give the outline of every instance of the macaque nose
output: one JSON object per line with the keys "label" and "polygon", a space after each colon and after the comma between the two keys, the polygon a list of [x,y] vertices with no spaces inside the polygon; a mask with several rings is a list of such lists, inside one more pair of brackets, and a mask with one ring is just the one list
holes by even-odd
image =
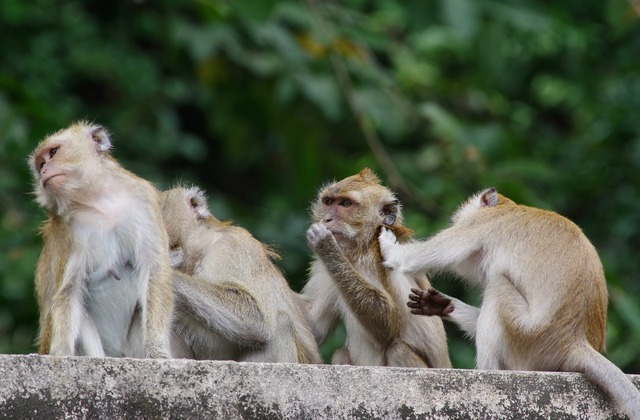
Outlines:
{"label": "macaque nose", "polygon": [[323,223],[328,223],[332,221],[333,219],[332,217],[328,217],[323,219]]}

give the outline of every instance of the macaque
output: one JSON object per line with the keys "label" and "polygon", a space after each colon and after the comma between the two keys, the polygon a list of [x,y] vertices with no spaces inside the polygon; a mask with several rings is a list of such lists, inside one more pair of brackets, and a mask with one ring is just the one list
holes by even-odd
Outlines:
{"label": "macaque", "polygon": [[396,244],[394,232],[383,231],[379,239],[385,265],[411,276],[419,273],[445,271],[453,273],[482,289],[484,298],[479,309],[432,289],[416,288],[408,304],[414,314],[439,315],[455,323],[475,341],[477,352],[477,368],[482,369],[496,369],[581,372],[598,385],[609,392],[631,418],[640,418],[640,393],[626,375],[600,353],[605,350],[607,302],[607,291],[603,268],[597,252],[578,226],[556,213],[516,204],[491,188],[473,196],[454,213],[451,226],[426,241],[407,244]]}
{"label": "macaque", "polygon": [[169,356],[169,345],[173,301],[171,272],[168,257],[168,240],[162,219],[158,192],[151,184],[126,170],[110,155],[111,141],[106,130],[101,126],[84,122],[79,122],[44,139],[36,148],[28,160],[33,173],[36,201],[47,210],[48,217],[41,230],[44,242],[35,273],[35,285],[40,310],[39,353],[61,356],[83,355],[97,357],[103,356],[164,358]]}
{"label": "macaque", "polygon": [[239,361],[301,363],[320,363],[321,359],[315,339],[283,275],[271,260],[278,256],[244,229],[219,220],[209,212],[203,192],[197,188],[178,187],[163,193],[162,200],[163,213],[170,240],[171,264],[177,271],[174,283],[176,314],[174,325],[174,354],[200,359],[231,360]]}
{"label": "macaque", "polygon": [[383,266],[377,238],[383,225],[403,239],[408,239],[412,232],[402,224],[402,215],[399,202],[392,192],[381,184],[376,175],[366,167],[360,173],[321,188],[311,211],[313,223],[307,232],[308,243],[315,255],[310,270],[310,277],[301,295],[308,303],[308,314],[317,341],[322,344],[340,321],[344,323],[347,335],[345,346],[333,353],[332,364],[450,368],[450,364],[444,328],[439,318],[413,317],[403,302],[411,287],[429,288],[430,283],[424,275],[409,277],[397,272],[390,272]]}

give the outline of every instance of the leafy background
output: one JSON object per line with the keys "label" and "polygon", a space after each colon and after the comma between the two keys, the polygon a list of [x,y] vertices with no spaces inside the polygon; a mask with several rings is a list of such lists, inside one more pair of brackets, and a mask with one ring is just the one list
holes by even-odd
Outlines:
{"label": "leafy background", "polygon": [[[32,353],[38,315],[33,290],[33,272],[41,243],[36,231],[45,214],[34,204],[26,157],[43,136],[84,118],[106,125],[112,133],[116,156],[125,166],[164,189],[178,182],[198,184],[208,191],[212,212],[249,229],[256,237],[275,246],[284,257],[280,264],[295,291],[303,286],[310,254],[305,242],[308,205],[323,182],[353,174],[365,166],[372,167],[403,200],[408,225],[422,238],[442,228],[459,202],[480,188],[494,186],[517,202],[555,210],[577,222],[601,253],[609,285],[608,356],[627,372],[640,372],[640,261],[637,252],[640,241],[640,120],[640,28],[637,14],[626,0],[567,0],[560,2],[469,0],[304,0],[78,1],[69,0],[1,0],[0,5],[0,325],[0,353]],[[454,367],[473,367],[474,349],[454,328],[448,328]],[[477,303],[478,294],[445,277],[434,281],[440,289]],[[327,357],[344,336],[340,332],[322,349]]]}

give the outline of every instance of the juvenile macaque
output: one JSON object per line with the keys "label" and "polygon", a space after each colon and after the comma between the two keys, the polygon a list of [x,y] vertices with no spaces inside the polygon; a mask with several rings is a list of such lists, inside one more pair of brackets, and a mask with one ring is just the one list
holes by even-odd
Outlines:
{"label": "juvenile macaque", "polygon": [[307,233],[308,242],[315,255],[310,271],[310,278],[301,295],[309,302],[308,316],[318,342],[322,344],[340,320],[344,322],[347,336],[345,347],[335,352],[332,358],[333,364],[430,367],[451,367],[444,328],[439,318],[413,317],[403,302],[411,287],[429,288],[429,282],[424,275],[408,277],[400,273],[391,273],[383,266],[377,238],[381,228],[385,226],[403,239],[408,238],[412,232],[403,226],[400,204],[392,192],[380,184],[379,180],[370,169],[365,168],[360,173],[322,188],[311,210],[313,223]]}
{"label": "juvenile macaque", "polygon": [[168,241],[161,214],[158,192],[151,184],[122,168],[110,154],[111,143],[107,131],[99,125],[80,122],[45,138],[30,156],[29,164],[34,176],[36,201],[49,212],[41,231],[44,244],[35,272],[35,283],[40,312],[39,352],[43,354],[130,357],[168,357],[173,298],[171,274],[168,258]]}
{"label": "juvenile macaque", "polygon": [[208,359],[262,362],[319,363],[321,359],[313,335],[296,302],[294,294],[280,271],[271,260],[278,256],[242,228],[220,221],[210,214],[204,195],[199,189],[178,187],[163,193],[163,213],[170,240],[172,266],[180,272],[176,276],[174,286],[176,305],[174,352],[190,357],[189,348],[196,359]]}
{"label": "juvenile macaque", "polygon": [[454,322],[475,341],[477,350],[477,366],[481,369],[497,369],[581,372],[609,392],[631,418],[640,418],[640,393],[626,375],[599,352],[604,351],[607,307],[607,289],[602,265],[595,249],[577,225],[554,212],[519,205],[497,193],[495,189],[488,189],[470,198],[452,217],[452,225],[425,242],[396,245],[394,234],[387,230],[380,235],[380,246],[387,266],[410,275],[427,272],[450,271],[484,290],[481,308],[473,307],[434,290],[414,290],[409,305],[415,314],[438,315]]}

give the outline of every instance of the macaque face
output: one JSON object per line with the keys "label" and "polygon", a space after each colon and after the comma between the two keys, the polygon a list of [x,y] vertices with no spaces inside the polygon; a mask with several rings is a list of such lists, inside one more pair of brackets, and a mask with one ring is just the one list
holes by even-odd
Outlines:
{"label": "macaque face", "polygon": [[42,205],[47,208],[52,208],[56,206],[56,201],[63,198],[72,199],[74,194],[80,193],[83,189],[90,188],[93,184],[92,175],[97,174],[101,166],[100,155],[110,149],[110,143],[107,133],[102,127],[84,124],[76,124],[67,129],[58,132],[44,139],[36,148],[30,158],[29,164],[36,184],[35,189],[38,201]]}
{"label": "macaque face", "polygon": [[380,226],[385,225],[390,226],[394,224],[398,215],[398,201],[391,192],[380,184],[378,179],[370,170],[366,169],[357,174],[325,187],[320,192],[317,200],[312,208],[312,218],[314,222],[323,223],[341,245],[360,246],[356,242],[368,243],[377,233]]}
{"label": "macaque face", "polygon": [[355,235],[355,230],[358,211],[361,204],[353,194],[345,193],[339,194],[327,194],[322,196],[320,200],[321,212],[322,217],[320,221],[331,231],[338,240],[351,237]]}

